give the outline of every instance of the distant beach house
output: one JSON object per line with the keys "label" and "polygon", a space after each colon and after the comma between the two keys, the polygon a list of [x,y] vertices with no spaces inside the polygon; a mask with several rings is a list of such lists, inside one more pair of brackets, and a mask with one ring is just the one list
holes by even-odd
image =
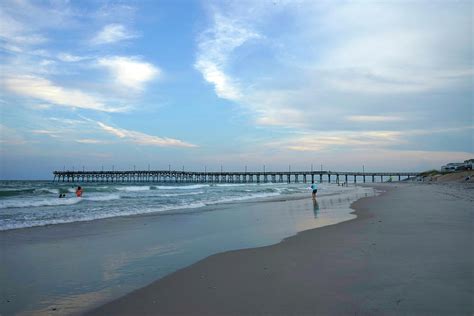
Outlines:
{"label": "distant beach house", "polygon": [[473,170],[474,159],[468,159],[470,160],[466,160],[465,159],[464,164],[466,168],[466,169],[471,170]]}
{"label": "distant beach house", "polygon": [[461,163],[449,163],[445,165],[441,166],[441,171],[444,172],[451,172],[463,170],[472,170],[474,159],[465,160],[465,161]]}

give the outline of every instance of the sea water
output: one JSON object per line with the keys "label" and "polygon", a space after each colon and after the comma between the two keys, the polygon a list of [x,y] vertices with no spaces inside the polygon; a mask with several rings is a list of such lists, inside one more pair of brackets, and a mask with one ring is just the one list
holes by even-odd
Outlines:
{"label": "sea water", "polygon": [[[151,213],[178,212],[187,209],[197,209],[204,206],[217,204],[283,195],[291,195],[299,193],[309,193],[308,184],[276,184],[272,183],[260,184],[193,184],[181,185],[131,184],[93,183],[81,184],[84,193],[80,199],[75,196],[76,185],[38,181],[2,181],[0,185],[0,230],[5,230],[84,221],[89,221],[113,217],[135,215]],[[342,192],[345,188],[331,185],[324,188],[320,193],[324,195]],[[65,198],[58,198],[61,193],[67,194]]]}
{"label": "sea water", "polygon": [[[349,205],[358,198],[374,194],[373,189],[357,186],[344,187],[325,183],[319,185],[317,202],[312,202],[309,184],[277,184],[273,183],[261,184],[125,184],[107,183],[81,184],[84,190],[82,199],[74,196],[76,185],[41,181],[5,181],[0,183],[0,234],[2,258],[0,265],[0,283],[3,289],[0,305],[0,314],[43,313],[69,314],[83,311],[118,297],[210,255],[224,251],[269,245],[307,229],[333,224],[353,218]],[[59,198],[59,193],[66,193],[66,198]]]}

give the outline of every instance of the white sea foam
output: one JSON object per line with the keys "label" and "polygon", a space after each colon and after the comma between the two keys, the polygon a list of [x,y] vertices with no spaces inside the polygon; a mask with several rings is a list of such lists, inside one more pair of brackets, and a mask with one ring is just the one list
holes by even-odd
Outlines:
{"label": "white sea foam", "polygon": [[44,206],[53,206],[70,205],[79,203],[82,200],[79,198],[60,198],[55,198],[33,199],[12,199],[8,200],[0,201],[0,209],[11,208],[39,207]]}
{"label": "white sea foam", "polygon": [[90,196],[86,196],[82,198],[85,200],[92,201],[105,201],[116,200],[121,198],[119,194],[110,194],[106,195]]}
{"label": "white sea foam", "polygon": [[79,222],[91,221],[96,220],[124,216],[143,215],[145,214],[162,212],[180,209],[186,209],[199,208],[205,206],[205,204],[198,202],[199,203],[184,204],[142,209],[133,208],[123,211],[109,211],[101,213],[89,213],[74,217],[70,217],[51,219],[25,220],[21,222],[10,223],[5,221],[0,221],[0,231],[41,226]]}
{"label": "white sea foam", "polygon": [[245,186],[249,184],[241,183],[237,183],[235,184],[229,183],[227,184],[216,184],[213,186],[224,187],[232,187]]}
{"label": "white sea foam", "polygon": [[177,193],[159,194],[159,196],[164,197],[169,197],[182,196],[197,195],[204,194],[204,191],[196,191],[198,192],[193,192]]}
{"label": "white sea foam", "polygon": [[46,193],[59,194],[59,190],[58,189],[42,188],[38,188],[40,189],[36,189],[35,188],[34,193]]}
{"label": "white sea foam", "polygon": [[207,184],[199,184],[195,185],[191,185],[175,186],[156,186],[155,185],[156,189],[167,190],[189,190],[202,188],[209,187],[209,185]]}
{"label": "white sea foam", "polygon": [[114,188],[120,191],[133,192],[142,191],[146,191],[151,190],[151,187],[149,186],[119,186]]}
{"label": "white sea foam", "polygon": [[274,192],[270,193],[260,193],[252,194],[244,196],[240,196],[224,198],[219,199],[211,201],[205,201],[206,205],[207,205],[232,202],[240,201],[253,199],[270,197],[279,195],[281,194],[277,192]]}

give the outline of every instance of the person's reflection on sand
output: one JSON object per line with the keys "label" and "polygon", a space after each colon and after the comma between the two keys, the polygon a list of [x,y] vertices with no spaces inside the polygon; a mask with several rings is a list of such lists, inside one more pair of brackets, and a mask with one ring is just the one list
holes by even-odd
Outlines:
{"label": "person's reflection on sand", "polygon": [[318,217],[319,209],[319,205],[316,199],[313,199],[313,207],[314,217],[316,218]]}

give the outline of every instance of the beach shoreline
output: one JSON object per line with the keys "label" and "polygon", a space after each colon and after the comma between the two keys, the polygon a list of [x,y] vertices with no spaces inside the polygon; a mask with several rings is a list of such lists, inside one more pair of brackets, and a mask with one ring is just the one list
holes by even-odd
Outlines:
{"label": "beach shoreline", "polygon": [[353,203],[352,207],[357,218],[334,225],[303,231],[274,245],[248,249],[229,251],[210,256],[116,300],[90,311],[88,315],[115,314],[129,315],[134,314],[238,315],[259,314],[301,315],[312,314],[429,314],[433,315],[458,314],[470,315],[474,310],[472,301],[474,260],[472,254],[473,188],[464,184],[436,185],[409,183],[395,183],[386,185],[369,185],[385,191],[381,196],[363,198]]}

